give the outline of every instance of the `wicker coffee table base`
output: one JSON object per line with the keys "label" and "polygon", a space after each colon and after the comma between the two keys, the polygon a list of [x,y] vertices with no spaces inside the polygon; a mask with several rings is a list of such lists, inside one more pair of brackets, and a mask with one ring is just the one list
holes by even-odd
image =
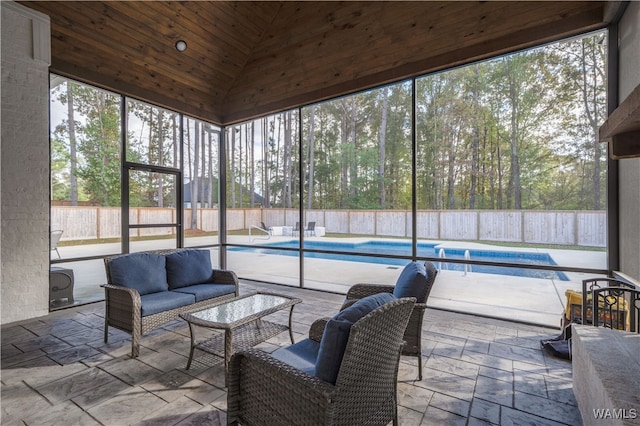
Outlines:
{"label": "wicker coffee table base", "polygon": [[[225,385],[228,372],[228,366],[234,352],[250,348],[275,336],[287,330],[292,343],[294,343],[292,327],[292,315],[294,306],[302,301],[301,299],[273,293],[263,292],[249,294],[226,301],[198,311],[180,314],[181,318],[188,322],[190,330],[191,340],[190,354],[186,368],[188,370],[191,366],[196,348],[210,355],[221,357],[224,361],[225,373]],[[288,325],[263,320],[264,317],[285,309],[289,310]],[[225,334],[218,334],[197,340],[196,333],[197,328],[204,328],[212,330],[223,330]]]}
{"label": "wicker coffee table base", "polygon": [[194,356],[195,349],[223,358],[225,366],[225,377],[230,358],[233,353],[241,350],[250,348],[271,338],[285,331],[289,330],[292,343],[294,342],[291,329],[285,325],[259,319],[236,329],[229,329],[206,340],[199,342],[195,341],[194,335],[196,325],[189,323],[190,331],[192,338],[190,353],[186,369],[190,369]]}

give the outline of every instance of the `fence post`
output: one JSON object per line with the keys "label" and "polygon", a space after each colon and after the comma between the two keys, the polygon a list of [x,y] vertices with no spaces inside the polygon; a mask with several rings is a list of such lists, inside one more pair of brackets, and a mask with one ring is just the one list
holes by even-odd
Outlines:
{"label": "fence post", "polygon": [[378,236],[377,228],[378,212],[379,211],[374,211],[374,236]]}
{"label": "fence post", "polygon": [[326,210],[323,209],[322,211],[323,223],[322,223],[325,228],[325,233],[327,232],[326,225]]}
{"label": "fence post", "polygon": [[96,207],[96,234],[97,240],[100,240],[101,238],[101,211],[100,207]]}
{"label": "fence post", "polygon": [[573,244],[574,246],[578,246],[579,235],[578,228],[578,212],[574,211],[573,215],[574,219],[574,223],[573,230],[574,230],[573,235]]}

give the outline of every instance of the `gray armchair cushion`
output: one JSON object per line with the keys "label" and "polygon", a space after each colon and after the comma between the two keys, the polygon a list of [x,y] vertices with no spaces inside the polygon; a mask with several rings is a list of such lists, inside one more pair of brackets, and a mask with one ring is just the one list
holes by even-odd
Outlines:
{"label": "gray armchair cushion", "polygon": [[168,290],[167,276],[165,266],[165,257],[161,255],[150,253],[135,253],[114,258],[109,261],[109,271],[112,284],[118,285],[137,290],[141,296],[152,293],[166,291]]}
{"label": "gray armchair cushion", "polygon": [[393,294],[396,298],[413,297],[420,301],[424,300],[427,289],[427,274],[424,264],[415,261],[406,265],[399,277],[394,288]]}
{"label": "gray armchair cushion", "polygon": [[315,367],[320,344],[320,343],[310,339],[306,339],[287,347],[279,348],[271,354],[273,357],[310,375],[315,375]]}
{"label": "gray armchair cushion", "polygon": [[340,312],[327,322],[320,345],[316,365],[316,376],[321,379],[330,383],[335,384],[349,337],[351,326],[360,319],[375,309],[395,299],[390,293],[379,293],[360,299],[351,306],[345,309]]}
{"label": "gray armchair cushion", "polygon": [[210,254],[209,250],[196,250],[194,249],[175,252],[166,256],[166,260],[167,280],[169,285],[169,289],[175,289],[196,284],[208,283],[212,281],[213,275]]}

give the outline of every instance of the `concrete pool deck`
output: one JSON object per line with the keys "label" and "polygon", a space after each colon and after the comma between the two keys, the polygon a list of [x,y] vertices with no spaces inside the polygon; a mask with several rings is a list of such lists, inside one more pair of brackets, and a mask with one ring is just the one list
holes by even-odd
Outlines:
{"label": "concrete pool deck", "polygon": [[[564,310],[566,289],[580,290],[582,280],[595,275],[565,272],[570,281],[512,276],[448,270],[441,268],[429,300],[429,306],[436,308],[551,327],[559,327],[561,315]],[[329,291],[344,294],[352,284],[363,282],[394,284],[401,270],[402,266],[310,258],[306,257],[304,262],[305,288]],[[229,251],[227,255],[227,267],[236,272],[241,279],[280,283],[291,286],[299,286],[299,257],[268,255],[263,253],[239,252]],[[597,268],[606,264],[606,252],[595,251],[499,247],[469,242],[440,242],[438,247],[449,248],[485,249],[549,253],[558,264],[576,267]],[[73,262],[55,265],[74,269],[76,280],[74,292],[77,301],[81,303],[103,298],[103,290],[98,286],[106,281],[102,260],[84,262]],[[64,246],[59,248],[62,258],[119,252],[119,244],[102,245]],[[174,240],[155,240],[136,243],[136,250],[170,248]],[[291,237],[272,237],[268,240],[255,240],[252,245],[263,245],[274,242],[291,240]],[[188,245],[203,245],[211,242],[209,237],[188,238]],[[250,244],[248,236],[229,236],[228,243]],[[346,238],[306,237],[311,240],[345,242]],[[213,264],[217,265],[218,249],[211,249]],[[348,242],[364,242],[372,238],[349,238]]]}
{"label": "concrete pool deck", "polygon": [[[430,307],[553,327],[559,327],[561,314],[564,310],[566,289],[581,290],[581,282],[588,274],[565,273],[571,280],[566,281],[469,272],[453,271],[441,268],[428,302]],[[305,258],[305,288],[325,290],[344,294],[352,284],[361,282],[374,283],[395,283],[402,267],[388,265],[309,258]],[[229,252],[228,257],[229,268],[235,270],[241,277],[264,281],[277,281],[284,284],[297,285],[299,273],[298,257],[288,256],[278,256],[277,263],[272,255],[247,252]],[[337,277],[341,283],[335,283]]]}

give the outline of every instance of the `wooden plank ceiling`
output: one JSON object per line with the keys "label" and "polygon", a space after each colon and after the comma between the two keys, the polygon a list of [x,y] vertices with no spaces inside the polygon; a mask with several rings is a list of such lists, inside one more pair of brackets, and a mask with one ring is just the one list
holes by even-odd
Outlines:
{"label": "wooden plank ceiling", "polygon": [[[143,1],[21,1],[23,5],[51,16],[52,71],[132,96],[218,124],[227,124],[337,96],[573,35],[604,26],[604,3],[591,1],[543,2],[461,2],[333,2],[290,1],[278,2],[185,1],[181,2]],[[181,53],[173,47],[178,39],[187,41],[188,49]]]}

